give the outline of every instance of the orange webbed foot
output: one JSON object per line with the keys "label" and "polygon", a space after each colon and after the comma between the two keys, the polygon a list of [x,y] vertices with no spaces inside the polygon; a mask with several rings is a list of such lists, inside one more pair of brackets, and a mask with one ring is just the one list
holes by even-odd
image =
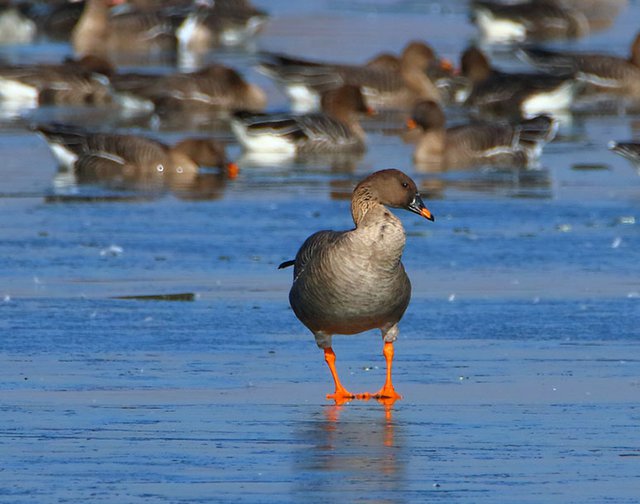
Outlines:
{"label": "orange webbed foot", "polygon": [[356,396],[345,389],[340,389],[331,394],[327,394],[326,397],[327,399],[331,399],[335,401],[336,405],[341,405],[346,403],[356,398]]}
{"label": "orange webbed foot", "polygon": [[396,392],[393,386],[385,386],[373,395],[373,397],[377,399],[391,399],[395,400],[402,399],[402,396]]}
{"label": "orange webbed foot", "polygon": [[392,387],[390,388],[384,387],[376,393],[371,393],[367,392],[355,395],[358,400],[368,400],[372,399],[383,400],[390,400],[394,402],[397,400],[402,399],[402,396],[396,392]]}

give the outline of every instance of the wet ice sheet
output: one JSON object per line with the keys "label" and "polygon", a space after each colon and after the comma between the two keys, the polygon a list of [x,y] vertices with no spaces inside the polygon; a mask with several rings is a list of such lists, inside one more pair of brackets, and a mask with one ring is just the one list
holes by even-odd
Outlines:
{"label": "wet ice sheet", "polygon": [[[43,110],[3,122],[0,212],[0,497],[3,502],[399,502],[637,503],[640,443],[638,432],[640,291],[639,178],[627,162],[605,150],[608,141],[637,135],[637,116],[581,114],[564,123],[535,171],[418,173],[411,163],[411,145],[404,144],[390,118],[381,115],[367,123],[371,149],[354,163],[242,163],[240,178],[211,193],[208,201],[187,201],[174,194],[117,193],[62,185],[44,142],[24,128],[32,120],[74,120],[94,126],[132,128],[173,142],[186,128],[231,141],[230,133],[210,118],[160,123],[83,110]],[[318,228],[349,228],[348,194],[356,181],[369,171],[390,166],[404,169],[416,179],[438,221],[433,225],[402,215],[409,237],[404,261],[413,281],[414,299],[401,325],[394,370],[397,387],[404,397],[389,411],[376,402],[357,402],[336,408],[324,400],[331,378],[310,334],[297,321],[286,303],[291,271],[276,271],[276,265],[292,256],[303,239]],[[381,50],[399,50],[409,38],[425,38],[453,61],[476,32],[467,22],[466,2],[277,2],[264,6],[276,16],[259,40],[259,48],[359,63]],[[385,378],[378,334],[335,338],[338,365],[346,386],[358,392],[377,389]],[[579,41],[559,42],[554,46],[628,53],[640,6],[633,1],[612,30]],[[230,50],[213,57],[239,67],[268,90],[271,109],[287,106],[283,93],[249,67],[256,55]],[[12,61],[58,60],[69,51],[66,45],[41,43],[32,48],[2,48]],[[193,293],[193,301],[114,299],[123,296],[167,296]],[[490,51],[507,67],[520,65],[505,48]],[[240,155],[237,146],[230,144],[231,158]]]}
{"label": "wet ice sheet", "polygon": [[[637,344],[626,341],[595,342],[588,345],[555,341],[507,343],[493,340],[408,340],[398,343],[397,386],[406,397],[390,410],[374,402],[356,402],[339,407],[326,404],[321,398],[328,385],[319,351],[298,351],[298,345],[252,345],[244,350],[241,363],[224,343],[205,353],[152,351],[71,353],[61,358],[45,355],[2,356],[3,409],[2,452],[9,456],[0,475],[4,498],[12,502],[109,501],[115,495],[126,502],[202,502],[234,500],[242,502],[323,501],[334,499],[404,502],[412,501],[493,502],[497,499],[513,502],[634,502],[639,448],[635,426],[638,420],[638,362],[627,357],[637,353]],[[382,381],[382,369],[362,370],[362,345],[348,339],[337,347],[345,381],[355,386]]]}
{"label": "wet ice sheet", "polygon": [[[242,502],[323,501],[335,499],[405,502],[416,500],[494,502],[497,498],[512,502],[634,502],[640,442],[636,427],[638,416],[637,304],[635,300],[494,301],[445,301],[417,298],[403,322],[401,336],[396,345],[395,384],[404,397],[389,410],[374,401],[333,406],[323,399],[331,380],[311,336],[297,324],[286,304],[274,299],[215,296],[187,303],[163,301],[23,298],[0,304],[3,338],[0,373],[3,420],[0,436],[3,498],[12,502],[111,501],[115,495],[128,502],[236,500]],[[344,383],[355,391],[375,390],[385,378],[379,335],[371,333],[352,337],[336,337],[334,346]]]}

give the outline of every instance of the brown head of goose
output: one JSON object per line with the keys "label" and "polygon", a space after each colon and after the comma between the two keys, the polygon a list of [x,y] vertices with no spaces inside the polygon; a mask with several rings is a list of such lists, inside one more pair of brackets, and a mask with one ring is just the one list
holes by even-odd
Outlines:
{"label": "brown head of goose", "polygon": [[335,392],[326,396],[340,402],[356,397],[342,386],[335,365],[335,354],[332,348],[332,335],[337,334],[355,334],[372,329],[381,330],[384,345],[383,352],[387,365],[386,381],[382,389],[372,396],[380,398],[396,399],[400,397],[395,391],[391,379],[393,344],[398,335],[398,324],[408,306],[411,294],[411,284],[402,264],[401,258],[405,243],[405,233],[401,221],[390,212],[387,207],[406,209],[433,221],[433,216],[425,206],[412,179],[399,170],[389,169],[376,172],[362,180],[354,189],[351,202],[351,213],[356,228],[346,231],[320,231],[313,234],[303,243],[294,260],[282,263],[280,267],[294,266],[294,278],[289,297],[290,303],[297,317],[314,335],[317,344],[323,351],[335,384]]}

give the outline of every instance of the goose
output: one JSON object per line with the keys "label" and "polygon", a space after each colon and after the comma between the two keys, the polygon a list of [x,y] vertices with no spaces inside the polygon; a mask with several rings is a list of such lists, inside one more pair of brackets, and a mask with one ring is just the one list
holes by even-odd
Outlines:
{"label": "goose", "polygon": [[533,164],[540,154],[543,146],[554,138],[557,130],[557,121],[547,115],[540,115],[530,119],[521,120],[514,124],[504,121],[478,121],[446,128],[445,124],[446,120],[445,115],[440,106],[432,101],[425,101],[416,105],[407,124],[409,128],[419,129],[420,133],[414,153],[414,160],[416,164],[436,166],[441,169],[460,168],[486,164],[500,166],[527,166]]}
{"label": "goose", "polygon": [[362,152],[365,148],[365,133],[359,122],[359,115],[363,113],[372,113],[371,109],[367,106],[360,90],[354,86],[345,86],[325,92],[322,99],[322,112],[303,114],[255,114],[244,111],[239,111],[233,114],[231,124],[232,130],[245,150],[288,154],[313,153]]}
{"label": "goose", "polygon": [[393,344],[399,333],[398,324],[408,306],[411,295],[411,284],[400,259],[405,243],[405,233],[401,222],[387,207],[405,209],[432,221],[434,217],[424,204],[412,179],[404,173],[394,168],[375,172],[358,183],[353,192],[351,202],[351,213],[356,228],[346,231],[320,231],[313,234],[303,243],[294,260],[283,262],[278,268],[294,266],[293,281],[289,296],[291,306],[298,319],[313,333],[317,346],[322,349],[335,385],[335,392],[326,396],[340,403],[356,397],[341,384],[335,364],[336,357],[332,347],[332,337],[336,334],[352,335],[373,329],[380,329],[383,340],[383,352],[386,362],[386,379],[382,388],[375,394],[360,394],[359,398],[373,397],[394,400],[401,397],[395,390],[392,381]]}

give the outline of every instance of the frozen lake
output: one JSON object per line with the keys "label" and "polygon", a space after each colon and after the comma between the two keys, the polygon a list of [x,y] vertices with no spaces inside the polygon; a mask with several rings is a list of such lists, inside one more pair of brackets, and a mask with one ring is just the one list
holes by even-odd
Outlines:
{"label": "frozen lake", "polygon": [[[640,465],[640,179],[630,163],[606,150],[608,141],[640,138],[640,115],[575,114],[561,126],[558,138],[545,148],[539,169],[506,171],[479,170],[424,174],[411,165],[412,148],[378,119],[365,124],[370,144],[367,153],[350,165],[275,163],[259,166],[242,157],[226,126],[210,121],[150,123],[76,110],[43,110],[6,118],[0,126],[0,336],[0,503],[275,502],[638,503]],[[321,352],[287,305],[292,271],[277,271],[277,264],[293,256],[304,239],[318,229],[350,228],[348,195],[362,175],[387,167],[401,168],[415,179],[436,219],[434,224],[402,212],[408,236],[404,262],[414,287],[412,302],[401,323],[394,368],[394,382],[403,399],[390,406],[363,400],[336,407],[324,398],[332,386]],[[231,64],[267,89],[272,110],[288,106],[283,93],[251,68],[257,48],[358,63],[382,50],[398,51],[408,40],[423,38],[452,61],[478,34],[467,18],[467,2],[255,1],[273,16],[253,48],[215,52],[210,57]],[[153,134],[168,141],[206,131],[228,143],[229,157],[240,160],[240,177],[195,195],[122,193],[97,188],[61,186],[54,161],[44,141],[25,127],[33,121],[53,119]],[[338,367],[346,387],[356,392],[380,388],[385,376],[378,332],[334,339]],[[633,0],[610,30],[553,46],[600,50],[626,55],[639,26],[640,4]],[[41,41],[29,46],[2,47],[5,58],[23,61],[57,60],[71,51],[67,44]],[[491,57],[507,66],[516,64],[505,49],[494,49]]]}

